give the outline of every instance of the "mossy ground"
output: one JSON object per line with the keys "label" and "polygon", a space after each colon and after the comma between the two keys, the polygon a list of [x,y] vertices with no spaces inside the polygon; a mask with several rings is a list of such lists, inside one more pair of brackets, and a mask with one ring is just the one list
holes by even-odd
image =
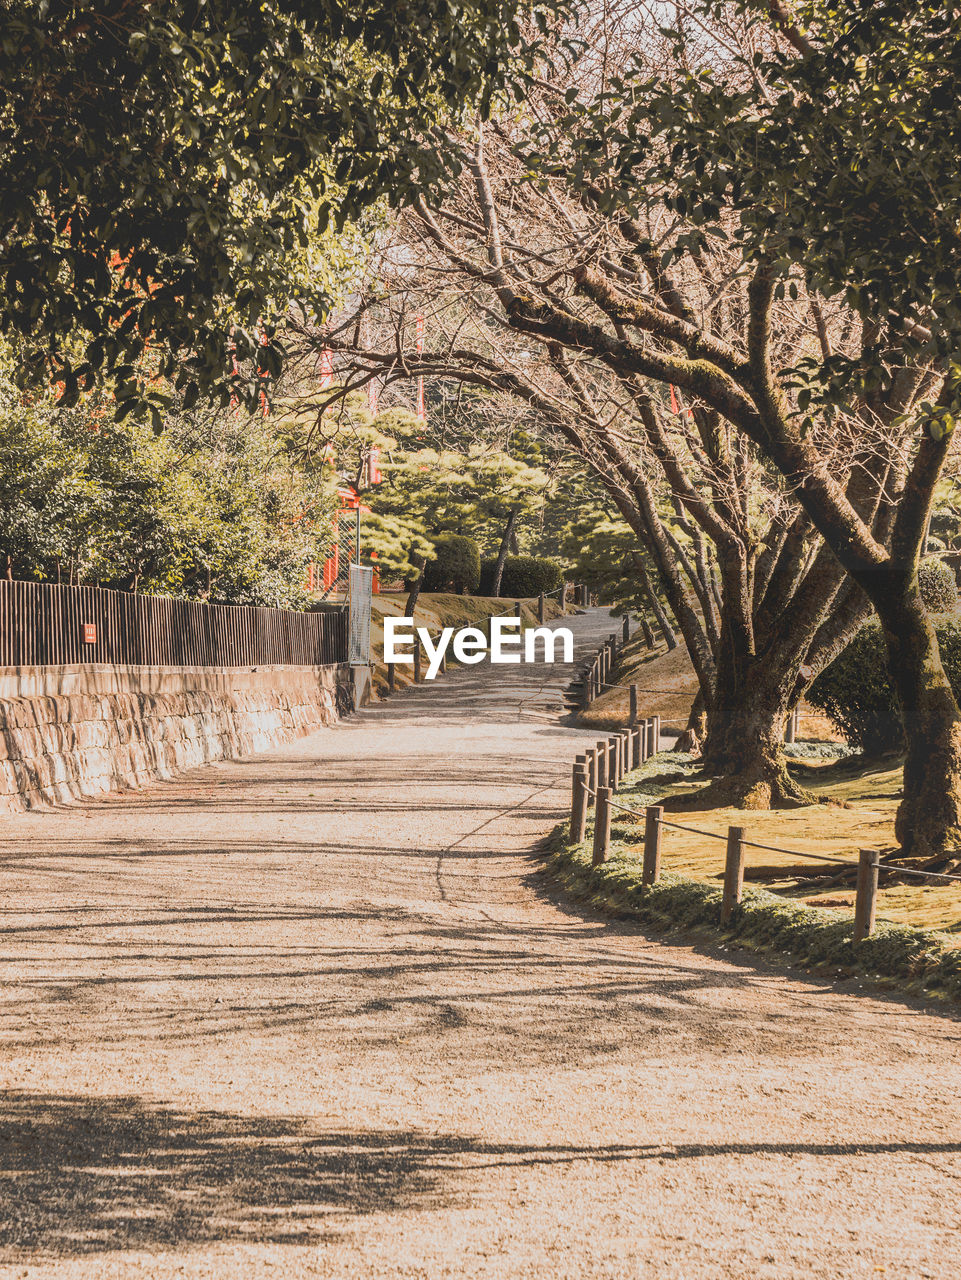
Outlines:
{"label": "mossy ground", "polygon": [[957,1000],[961,999],[961,951],[945,945],[944,935],[881,919],[874,934],[854,947],[851,917],[802,904],[753,886],[745,887],[744,896],[724,931],[720,925],[721,888],[667,871],[656,886],[642,887],[641,868],[634,848],[624,842],[625,829],[618,823],[609,861],[597,868],[591,866],[590,844],[570,845],[565,827],[557,827],[551,839],[549,868],[553,878],[575,898],[607,913],[633,917],[661,929],[677,928],[735,943],[748,949],[778,953],[804,965],[830,970],[836,976],[858,972],[879,980]]}
{"label": "mossy ground", "polygon": [[[667,827],[662,835],[662,867],[675,883],[699,886],[691,891],[699,902],[702,889],[719,894],[723,875],[726,830],[732,825],[743,826],[748,840],[798,851],[797,855],[750,848],[746,849],[746,880],[751,894],[757,888],[771,909],[815,910],[818,917],[850,936],[855,896],[853,879],[843,868],[798,855],[803,853],[856,861],[860,847],[892,848],[895,810],[900,796],[900,764],[892,760],[874,766],[853,758],[824,767],[795,761],[790,768],[821,803],[790,810],[748,812],[732,808],[684,811],[665,818],[710,834],[706,836]],[[879,937],[892,927],[923,931],[944,949],[961,951],[961,883],[902,882],[880,887],[878,905]],[[696,761],[677,753],[662,753],[623,780],[617,802],[639,809],[671,798],[700,789],[704,783]],[[618,846],[617,875],[640,876],[644,820],[616,811],[613,828]]]}

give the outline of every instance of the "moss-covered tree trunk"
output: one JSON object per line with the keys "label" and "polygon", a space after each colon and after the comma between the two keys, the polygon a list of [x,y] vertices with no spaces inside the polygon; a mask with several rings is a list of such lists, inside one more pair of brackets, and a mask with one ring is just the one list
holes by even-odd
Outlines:
{"label": "moss-covered tree trunk", "polygon": [[882,625],[887,652],[889,673],[900,704],[907,751],[904,769],[904,795],[896,817],[896,836],[904,854],[919,857],[940,858],[947,854],[953,864],[961,859],[961,712],[942,663],[936,633],[921,598],[916,572],[904,575],[886,574],[871,584],[869,591]]}

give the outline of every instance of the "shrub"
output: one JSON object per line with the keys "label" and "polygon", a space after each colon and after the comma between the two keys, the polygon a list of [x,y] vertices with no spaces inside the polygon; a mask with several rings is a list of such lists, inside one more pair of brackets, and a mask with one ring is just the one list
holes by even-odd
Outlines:
{"label": "shrub", "polygon": [[929,557],[921,562],[919,569],[919,585],[923,601],[928,610],[937,614],[945,614],[958,613],[961,607],[956,579],[952,569],[942,561],[935,557]]}
{"label": "shrub", "polygon": [[424,573],[424,589],[429,592],[453,591],[462,594],[476,592],[479,583],[481,570],[478,544],[472,538],[451,534],[438,536],[434,540],[435,558],[426,562]]}
{"label": "shrub", "polygon": [[[553,591],[561,586],[563,579],[561,566],[555,561],[544,557],[526,556],[508,556],[505,562],[501,582],[501,597],[528,598]],[[484,559],[481,566],[479,591],[481,595],[491,595],[493,588],[494,573],[496,566],[496,557]]]}
{"label": "shrub", "polygon": [[[831,719],[853,748],[870,756],[903,749],[904,743],[898,703],[887,673],[885,647],[879,624],[872,622],[865,627],[850,644],[813,683],[806,696],[809,703],[821,710]],[[961,695],[961,620],[955,615],[933,617],[945,671],[957,697]]]}

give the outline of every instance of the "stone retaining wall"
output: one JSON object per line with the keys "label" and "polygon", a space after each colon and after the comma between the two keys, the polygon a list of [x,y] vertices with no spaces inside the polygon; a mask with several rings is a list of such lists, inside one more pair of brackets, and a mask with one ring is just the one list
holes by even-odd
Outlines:
{"label": "stone retaining wall", "polygon": [[0,669],[0,812],[12,812],[140,785],[210,761],[239,757],[278,745],[330,724],[358,703],[349,667],[208,669],[201,668],[87,667]]}

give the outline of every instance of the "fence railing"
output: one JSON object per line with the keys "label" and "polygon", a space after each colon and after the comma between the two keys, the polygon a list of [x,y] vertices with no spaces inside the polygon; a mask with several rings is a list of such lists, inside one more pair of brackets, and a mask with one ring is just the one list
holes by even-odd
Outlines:
{"label": "fence railing", "polygon": [[11,667],[87,664],[223,667],[266,665],[323,666],[346,661],[346,615],[342,613],[307,613],[268,607],[217,605],[89,587],[0,580],[0,666]]}
{"label": "fence railing", "polygon": [[672,829],[726,843],[720,923],[726,926],[743,895],[746,848],[752,848],[839,866],[857,872],[854,914],[854,943],[873,933],[880,871],[886,870],[943,883],[961,881],[960,875],[901,866],[883,861],[877,849],[861,849],[857,861],[761,843],[748,839],[741,826],[730,826],[725,835],[668,821],[660,804],[637,809],[615,800],[616,790],[625,775],[640,766],[660,749],[660,718],[655,716],[605,739],[576,757],[573,767],[570,836],[573,844],[586,840],[588,811],[595,806],[591,864],[597,866],[607,861],[610,853],[612,812],[622,812],[644,821],[642,884],[653,885],[660,879],[663,831]]}

